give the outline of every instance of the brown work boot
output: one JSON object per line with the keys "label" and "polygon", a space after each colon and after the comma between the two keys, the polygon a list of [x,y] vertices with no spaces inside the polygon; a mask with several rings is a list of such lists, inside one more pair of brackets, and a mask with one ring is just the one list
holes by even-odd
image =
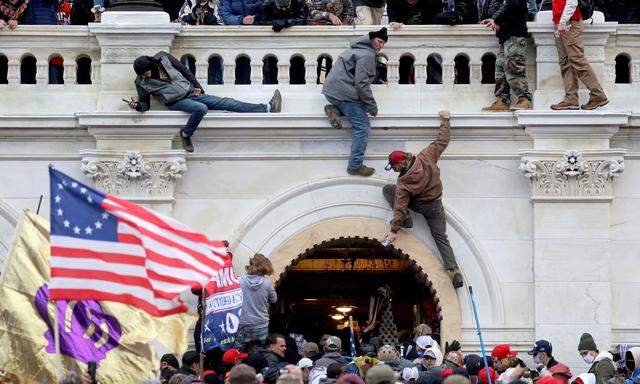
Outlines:
{"label": "brown work boot", "polygon": [[550,108],[553,110],[577,110],[579,109],[579,105],[573,104],[564,100],[556,104],[551,105]]}
{"label": "brown work boot", "polygon": [[609,103],[609,100],[605,98],[606,99],[596,100],[588,100],[590,101],[586,104],[581,105],[581,109],[586,110],[593,110],[606,105]]}
{"label": "brown work boot", "polygon": [[526,97],[520,97],[518,101],[515,105],[511,106],[510,111],[525,110],[531,110],[532,108],[532,104],[530,100]]}
{"label": "brown work boot", "polygon": [[372,175],[375,173],[375,169],[373,168],[362,165],[361,167],[354,169],[349,169],[348,167],[347,171],[349,175],[360,176],[367,177]]}
{"label": "brown work boot", "polygon": [[482,112],[498,112],[509,111],[510,107],[510,104],[506,103],[505,103],[501,100],[495,100],[490,106],[483,108],[482,107]]}

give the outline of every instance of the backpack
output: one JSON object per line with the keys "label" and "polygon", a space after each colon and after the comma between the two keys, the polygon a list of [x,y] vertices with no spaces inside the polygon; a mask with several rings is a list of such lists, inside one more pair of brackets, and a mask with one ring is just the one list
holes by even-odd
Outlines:
{"label": "backpack", "polygon": [[582,16],[582,19],[585,20],[592,18],[592,16],[594,12],[594,7],[593,0],[578,0],[578,9],[579,9]]}

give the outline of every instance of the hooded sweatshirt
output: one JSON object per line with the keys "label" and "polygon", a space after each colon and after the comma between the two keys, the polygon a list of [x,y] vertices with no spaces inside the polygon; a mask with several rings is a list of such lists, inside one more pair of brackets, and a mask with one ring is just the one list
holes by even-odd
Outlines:
{"label": "hooded sweatshirt", "polygon": [[260,328],[268,326],[269,320],[269,304],[277,302],[277,295],[271,281],[263,276],[257,275],[251,275],[247,274],[240,277],[240,284],[243,294],[243,300],[242,311],[240,319],[240,327],[256,328]]}
{"label": "hooded sweatshirt", "polygon": [[635,367],[635,369],[631,373],[631,377],[627,380],[626,384],[635,384],[640,383],[640,347],[632,347],[627,353],[627,354],[631,353],[634,359]]}
{"label": "hooded sweatshirt", "polygon": [[595,357],[594,362],[588,372],[595,374],[596,380],[596,384],[605,384],[615,375],[617,370],[613,362],[613,358],[612,354],[606,351],[602,351]]}
{"label": "hooded sweatshirt", "polygon": [[359,102],[363,104],[366,112],[373,113],[377,113],[377,105],[370,87],[375,77],[376,55],[372,46],[368,35],[364,35],[353,41],[348,49],[341,54],[333,65],[323,86],[322,93],[325,95],[341,101],[354,102]]}
{"label": "hooded sweatshirt", "polygon": [[[448,145],[450,138],[449,121],[444,121],[441,125],[436,138],[430,145],[422,150],[414,159],[409,169],[398,177],[397,182],[393,214],[393,219],[391,222],[391,231],[398,232],[401,228],[406,215],[410,199],[414,199],[417,201],[428,202],[436,199],[441,196],[443,189],[442,183],[440,177],[440,171],[437,165],[437,161]],[[442,360],[437,363],[441,364]]]}

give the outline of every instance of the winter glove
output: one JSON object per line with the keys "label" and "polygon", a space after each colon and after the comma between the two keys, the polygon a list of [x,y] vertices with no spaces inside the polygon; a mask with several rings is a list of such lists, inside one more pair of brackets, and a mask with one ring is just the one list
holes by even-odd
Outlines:
{"label": "winter glove", "polygon": [[447,341],[445,344],[445,355],[453,351],[459,351],[461,348],[460,342],[454,339],[450,345]]}
{"label": "winter glove", "polygon": [[279,32],[287,26],[287,24],[285,20],[276,20],[274,23],[272,28],[274,32]]}

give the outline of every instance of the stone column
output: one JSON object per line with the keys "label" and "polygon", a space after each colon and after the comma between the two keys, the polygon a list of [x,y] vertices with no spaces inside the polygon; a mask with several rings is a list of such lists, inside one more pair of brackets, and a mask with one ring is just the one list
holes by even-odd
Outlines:
{"label": "stone column", "polygon": [[174,201],[175,184],[186,171],[185,150],[172,150],[172,142],[184,120],[180,118],[172,118],[168,121],[162,118],[148,117],[144,120],[130,119],[122,114],[93,113],[78,115],[79,125],[86,128],[96,141],[96,149],[82,150],[81,171],[94,181],[94,186],[100,190],[146,206],[167,215],[171,215]]}
{"label": "stone column", "polygon": [[169,52],[175,35],[179,33],[182,27],[179,23],[170,23],[168,14],[164,12],[139,12],[129,11],[125,12],[107,12],[103,14],[101,23],[89,23],[89,32],[95,35],[101,48],[101,57],[100,80],[101,88],[98,99],[97,111],[105,111],[130,110],[120,99],[129,98],[136,95],[134,80],[136,75],[132,66],[133,62],[138,56],[145,55],[152,56],[161,51]]}
{"label": "stone column", "polygon": [[[551,104],[561,101],[564,94],[563,84],[560,72],[554,30],[551,11],[538,12],[535,23],[528,23],[528,28],[532,35],[536,46],[536,90],[534,94],[534,109],[543,108],[547,109]],[[605,48],[610,35],[614,34],[618,24],[614,22],[605,22],[604,15],[600,12],[595,12],[593,16],[593,23],[585,24],[583,39],[586,56],[605,90],[611,81],[607,80],[609,76],[605,68]],[[586,102],[588,98],[586,88],[581,90],[582,99]]]}
{"label": "stone column", "polygon": [[586,370],[576,353],[580,335],[584,332],[591,332],[601,350],[607,350],[611,341],[611,323],[610,230],[611,202],[613,198],[612,183],[622,173],[624,150],[609,148],[610,140],[622,125],[628,124],[628,115],[624,113],[555,113],[537,111],[518,113],[518,122],[533,139],[533,149],[521,153],[521,171],[531,180],[534,217],[534,250],[535,338],[550,340],[554,346],[554,356],[570,366],[575,375]]}

